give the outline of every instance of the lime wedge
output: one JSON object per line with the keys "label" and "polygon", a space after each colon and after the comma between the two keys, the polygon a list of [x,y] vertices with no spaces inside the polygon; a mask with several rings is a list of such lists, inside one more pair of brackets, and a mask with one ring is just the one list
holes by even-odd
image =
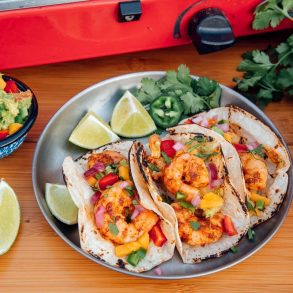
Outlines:
{"label": "lime wedge", "polygon": [[15,193],[13,190],[4,180],[0,179],[0,255],[6,253],[10,248],[14,242],[17,236],[19,228],[20,222],[20,207]]}
{"label": "lime wedge", "polygon": [[80,121],[76,127],[73,131],[69,138],[69,141],[74,144],[83,148],[90,149],[95,149],[105,144],[119,140],[119,137],[114,133],[106,122],[102,120],[99,116],[92,112],[88,112]]}
{"label": "lime wedge", "polygon": [[46,189],[45,196],[47,204],[51,212],[57,219],[66,224],[71,225],[77,223],[78,215],[78,209],[74,203],[68,190],[66,186],[57,184],[46,183]]}
{"label": "lime wedge", "polygon": [[138,100],[127,90],[125,93],[115,106],[112,116],[111,123],[112,130],[119,135],[126,137],[142,137],[147,135],[155,131],[156,129],[154,122],[146,110]]}

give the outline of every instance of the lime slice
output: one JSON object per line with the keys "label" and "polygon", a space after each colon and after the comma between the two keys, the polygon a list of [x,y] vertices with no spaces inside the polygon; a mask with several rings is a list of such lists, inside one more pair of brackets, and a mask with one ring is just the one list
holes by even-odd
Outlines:
{"label": "lime slice", "polygon": [[156,129],[154,122],[148,113],[139,101],[127,90],[125,93],[115,106],[112,116],[111,123],[112,130],[119,135],[126,137],[142,137],[147,135],[155,131]]}
{"label": "lime slice", "polygon": [[46,191],[45,196],[47,204],[50,210],[55,217],[62,222],[69,225],[76,224],[78,217],[78,209],[74,203],[68,190],[66,186],[57,184],[46,183]]}
{"label": "lime slice", "polygon": [[17,236],[19,228],[20,222],[20,207],[15,193],[11,187],[3,180],[0,179],[0,255],[6,253],[10,248],[14,242]]}
{"label": "lime slice", "polygon": [[70,142],[83,148],[90,149],[95,149],[105,144],[119,140],[119,137],[114,133],[106,122],[102,120],[99,116],[92,112],[88,112],[81,120],[73,131],[69,138]]}

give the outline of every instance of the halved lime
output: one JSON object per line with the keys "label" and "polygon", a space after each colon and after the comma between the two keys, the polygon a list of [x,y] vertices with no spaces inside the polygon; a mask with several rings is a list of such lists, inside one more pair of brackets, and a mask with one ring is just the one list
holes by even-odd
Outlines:
{"label": "halved lime", "polygon": [[69,225],[76,224],[78,219],[78,209],[74,203],[68,190],[66,186],[57,184],[46,183],[46,187],[45,198],[48,206],[52,214],[59,220],[64,223]]}
{"label": "halved lime", "polygon": [[10,248],[14,242],[17,236],[19,228],[20,222],[20,207],[15,193],[11,187],[2,179],[0,179],[0,255],[6,253]]}
{"label": "halved lime", "polygon": [[69,138],[70,142],[83,148],[90,149],[95,149],[105,144],[119,140],[119,137],[114,133],[106,122],[102,120],[99,116],[92,112],[88,112],[80,121],[73,131]]}
{"label": "halved lime", "polygon": [[125,93],[115,106],[112,116],[111,123],[112,130],[119,135],[126,137],[142,137],[147,135],[155,131],[156,127],[154,122],[147,111],[137,99],[127,90]]}

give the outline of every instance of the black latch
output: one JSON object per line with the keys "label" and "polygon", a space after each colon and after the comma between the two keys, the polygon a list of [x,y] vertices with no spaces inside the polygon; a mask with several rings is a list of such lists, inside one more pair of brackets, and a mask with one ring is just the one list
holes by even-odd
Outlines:
{"label": "black latch", "polygon": [[139,19],[142,14],[142,12],[141,1],[128,1],[126,2],[119,2],[119,21],[122,22],[126,22],[135,21],[139,20]]}

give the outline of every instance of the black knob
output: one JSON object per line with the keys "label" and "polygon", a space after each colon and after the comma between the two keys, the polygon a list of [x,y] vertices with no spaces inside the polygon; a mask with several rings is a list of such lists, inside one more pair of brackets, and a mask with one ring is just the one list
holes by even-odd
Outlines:
{"label": "black knob", "polygon": [[200,11],[195,15],[192,18],[189,23],[188,29],[188,33],[193,43],[197,49],[200,54],[208,53],[217,51],[232,46],[235,40],[232,28],[229,22],[223,13],[223,12],[216,8],[208,8]]}

